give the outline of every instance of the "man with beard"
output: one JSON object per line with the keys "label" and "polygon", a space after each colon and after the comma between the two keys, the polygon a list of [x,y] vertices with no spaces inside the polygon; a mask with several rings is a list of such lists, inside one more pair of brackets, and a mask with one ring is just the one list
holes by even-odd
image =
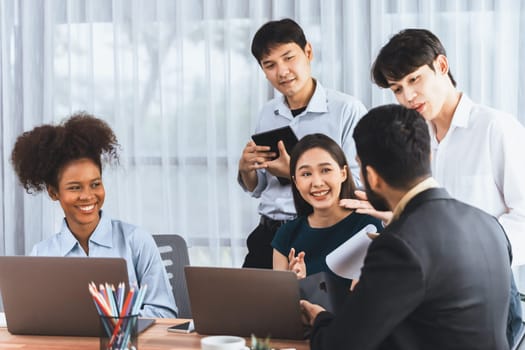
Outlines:
{"label": "man with beard", "polygon": [[312,327],[311,350],[365,349],[507,349],[506,328],[511,277],[509,244],[504,231],[496,219],[482,211],[452,198],[431,176],[430,163],[430,139],[428,127],[417,111],[398,105],[388,105],[373,109],[358,123],[353,134],[360,164],[362,177],[369,200],[376,209],[393,210],[393,218],[378,238],[371,243],[362,270],[360,282],[348,297],[343,308],[335,316],[320,307],[303,300],[301,306]]}
{"label": "man with beard", "polygon": [[[498,219],[507,234],[512,247],[512,266],[517,267],[525,265],[525,183],[522,179],[525,168],[521,152],[525,147],[525,129],[514,116],[473,102],[466,94],[458,89],[450,67],[445,48],[437,36],[426,29],[409,29],[398,32],[382,47],[373,64],[371,72],[374,82],[380,87],[390,89],[399,103],[408,108],[417,110],[426,121],[429,127],[432,157],[431,162],[432,175],[454,198],[479,208]],[[520,295],[512,278],[507,329],[507,337],[511,348],[515,348],[524,334]],[[343,205],[360,213],[375,216],[388,223],[388,212],[375,212],[366,201],[345,200]]]}

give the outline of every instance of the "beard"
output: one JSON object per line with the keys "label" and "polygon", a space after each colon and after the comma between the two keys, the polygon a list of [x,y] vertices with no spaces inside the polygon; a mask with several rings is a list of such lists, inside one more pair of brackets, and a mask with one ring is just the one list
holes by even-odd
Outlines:
{"label": "beard", "polygon": [[390,209],[388,204],[384,197],[383,197],[379,194],[371,190],[368,180],[366,170],[366,168],[362,168],[361,171],[363,175],[364,179],[365,191],[369,202],[373,207],[375,209],[378,211],[389,211],[392,209]]}

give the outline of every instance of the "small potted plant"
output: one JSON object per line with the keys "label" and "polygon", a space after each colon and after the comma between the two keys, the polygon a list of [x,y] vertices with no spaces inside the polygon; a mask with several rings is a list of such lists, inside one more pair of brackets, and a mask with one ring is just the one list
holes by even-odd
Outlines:
{"label": "small potted plant", "polygon": [[251,344],[250,349],[253,350],[272,350],[271,346],[270,345],[270,340],[269,336],[264,339],[258,339],[253,333],[251,336]]}

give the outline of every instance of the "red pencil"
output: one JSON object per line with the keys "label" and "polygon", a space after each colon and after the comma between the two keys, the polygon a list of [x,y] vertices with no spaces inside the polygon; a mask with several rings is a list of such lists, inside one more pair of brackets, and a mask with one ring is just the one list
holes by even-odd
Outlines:
{"label": "red pencil", "polygon": [[89,290],[94,300],[97,304],[102,312],[107,316],[113,316],[110,309],[107,304],[106,302],[98,292],[95,287],[94,289],[90,284],[89,289]]}
{"label": "red pencil", "polygon": [[127,313],[130,308],[130,304],[133,297],[135,291],[134,288],[131,288],[126,298],[123,306],[121,311],[119,320],[114,330],[108,346],[108,347],[112,347],[111,346],[117,337],[119,330],[120,332],[121,325],[125,316],[127,316]]}

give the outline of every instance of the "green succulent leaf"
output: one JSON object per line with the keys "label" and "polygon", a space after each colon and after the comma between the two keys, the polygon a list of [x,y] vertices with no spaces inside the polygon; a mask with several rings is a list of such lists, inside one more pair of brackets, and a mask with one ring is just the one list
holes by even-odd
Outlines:
{"label": "green succulent leaf", "polygon": [[253,333],[251,336],[251,345],[250,349],[253,350],[272,350],[270,343],[270,338],[269,336],[267,337],[263,340],[259,338],[257,338]]}

